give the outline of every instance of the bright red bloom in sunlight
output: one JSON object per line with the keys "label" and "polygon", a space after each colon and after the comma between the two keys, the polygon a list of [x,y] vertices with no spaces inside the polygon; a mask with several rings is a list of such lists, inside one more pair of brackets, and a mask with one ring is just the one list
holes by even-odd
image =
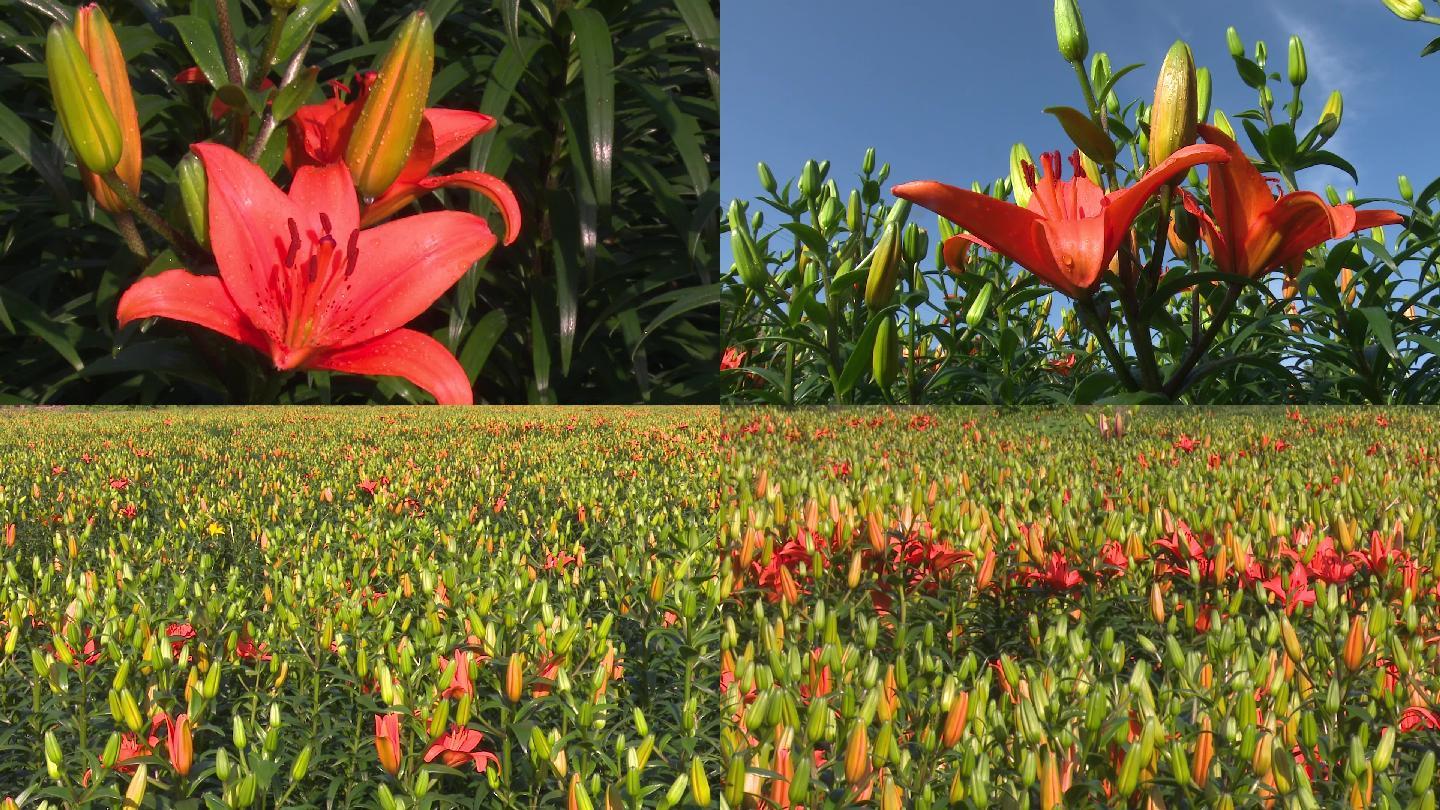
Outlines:
{"label": "bright red bloom in sunlight", "polygon": [[1278,573],[1262,582],[1261,586],[1275,595],[1284,608],[1286,614],[1292,614],[1297,607],[1314,604],[1316,595],[1311,585],[1308,573],[1304,565],[1296,563],[1292,569],[1287,582],[1285,577]]}
{"label": "bright red bloom in sunlight", "polygon": [[1408,732],[1420,730],[1440,730],[1440,714],[1425,708],[1416,706],[1406,707],[1402,714],[1399,723],[1399,731]]}
{"label": "bright red bloom in sunlight", "polygon": [[1062,553],[1057,551],[1051,553],[1050,558],[1043,568],[1025,573],[1026,578],[1033,583],[1037,583],[1054,591],[1061,592],[1076,588],[1083,584],[1083,580],[1079,572],[1072,569]]}
{"label": "bright red bloom in sunlight", "polygon": [[[442,187],[457,186],[480,192],[493,202],[503,217],[506,228],[506,245],[514,241],[520,225],[520,210],[513,192],[501,179],[480,171],[466,171],[435,177],[428,176],[435,167],[477,136],[494,128],[496,119],[481,113],[441,108],[430,108],[423,111],[423,118],[408,160],[397,179],[381,194],[367,204],[361,216],[361,226],[373,225],[399,210],[416,198]],[[303,166],[319,166],[343,162],[350,137],[377,74],[370,72],[358,76],[356,97],[348,103],[340,98],[345,86],[332,82],[335,96],[320,104],[303,106],[286,122],[289,132],[285,156],[286,166],[294,172]]]}
{"label": "bright red bloom in sunlight", "polygon": [[205,143],[192,147],[204,163],[208,180],[210,235],[220,276],[198,275],[179,268],[139,280],[121,296],[117,312],[120,324],[156,316],[197,324],[252,347],[269,357],[277,370],[323,370],[403,377],[431,394],[440,404],[470,404],[473,400],[469,379],[449,350],[425,333],[401,327],[422,313],[497,243],[485,220],[467,213],[446,211],[420,214],[361,231],[358,202],[348,169],[342,164],[300,168],[287,196],[258,167],[226,147]]}
{"label": "bright red bloom in sunlight", "polygon": [[484,772],[489,763],[498,763],[498,757],[492,752],[475,750],[483,740],[484,736],[480,731],[456,725],[428,749],[424,757],[424,762],[431,762],[438,757],[443,764],[453,768],[457,768],[468,763],[474,765],[476,772]]}
{"label": "bright red bloom in sunlight", "polygon": [[720,367],[722,371],[736,369],[745,363],[747,353],[743,350],[736,347],[727,347],[724,351],[722,355]]}
{"label": "bright red bloom in sunlight", "polygon": [[1061,157],[1059,152],[1043,154],[1044,172],[1034,179],[1034,168],[1026,164],[1033,196],[1026,208],[982,194],[931,181],[905,183],[893,188],[891,193],[942,215],[971,232],[958,236],[1009,257],[1059,291],[1077,300],[1089,297],[1147,201],[1164,185],[1201,163],[1222,163],[1230,158],[1224,150],[1214,146],[1194,145],[1177,151],[1132,186],[1107,194],[1081,172],[1078,151],[1071,159],[1076,174],[1070,181],[1060,181]]}
{"label": "bright red bloom in sunlight", "polygon": [[1202,235],[1219,270],[1252,278],[1300,259],[1308,251],[1330,239],[1341,238],[1355,232],[1377,226],[1402,223],[1401,215],[1392,210],[1357,211],[1350,205],[1329,206],[1318,194],[1307,191],[1291,192],[1276,198],[1264,179],[1235,141],[1213,126],[1201,124],[1196,129],[1208,143],[1223,148],[1230,157],[1227,163],[1213,167],[1209,174],[1209,190],[1214,219],[1203,212],[1194,198],[1182,192],[1185,207],[1200,220]]}

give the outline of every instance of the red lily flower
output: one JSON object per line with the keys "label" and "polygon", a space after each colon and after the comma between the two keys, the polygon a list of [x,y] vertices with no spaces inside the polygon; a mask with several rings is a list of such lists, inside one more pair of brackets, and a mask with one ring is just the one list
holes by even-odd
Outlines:
{"label": "red lily flower", "polygon": [[[433,169],[475,137],[494,128],[496,120],[482,113],[442,108],[430,108],[423,111],[423,119],[405,167],[390,187],[367,205],[361,214],[361,226],[368,226],[379,222],[422,195],[442,187],[457,186],[479,192],[492,201],[505,221],[507,246],[517,237],[520,224],[520,210],[513,192],[501,179],[480,171],[465,171],[437,177],[428,176]],[[290,132],[285,155],[286,166],[293,172],[304,166],[344,162],[346,147],[377,74],[368,71],[357,78],[358,91],[349,103],[339,98],[345,86],[332,82],[335,95],[324,103],[301,107],[287,122]]]}
{"label": "red lily flower", "polygon": [[1440,730],[1440,715],[1434,711],[1418,706],[1410,706],[1405,709],[1401,716],[1398,729],[1402,732],[1409,732],[1419,730]]}
{"label": "red lily flower", "polygon": [[1080,586],[1084,583],[1080,573],[1072,569],[1062,553],[1052,552],[1049,560],[1042,569],[1026,572],[1025,577],[1032,582],[1036,582],[1056,592],[1063,592]]}
{"label": "red lily flower", "polygon": [[448,733],[431,745],[424,757],[424,762],[431,762],[438,757],[444,765],[454,768],[472,762],[477,773],[484,772],[489,763],[498,763],[498,757],[492,752],[475,750],[483,740],[484,736],[480,731],[457,725],[453,725]]}
{"label": "red lily flower", "polygon": [[1066,296],[1078,299],[1089,298],[1148,199],[1177,176],[1202,163],[1222,163],[1230,159],[1223,149],[1207,145],[1194,145],[1177,151],[1130,187],[1107,194],[1082,173],[1078,153],[1071,157],[1075,172],[1074,179],[1062,182],[1060,152],[1042,155],[1045,171],[1037,180],[1033,166],[1025,165],[1032,198],[1025,208],[989,196],[932,181],[911,182],[894,187],[891,193],[942,215],[972,232],[951,238],[966,240],[1008,256]]}
{"label": "red lily flower", "polygon": [[468,376],[445,347],[425,333],[400,327],[420,314],[497,242],[484,220],[471,214],[447,211],[421,214],[362,231],[353,183],[344,164],[300,168],[288,195],[276,187],[261,169],[226,147],[206,143],[193,146],[205,165],[208,180],[211,239],[220,276],[200,276],[179,268],[139,280],[121,296],[117,313],[120,324],[156,315],[203,326],[263,352],[279,370],[310,369],[405,377],[444,404],[468,404],[473,401]]}
{"label": "red lily flower", "polygon": [[1402,223],[1401,215],[1392,210],[1357,211],[1350,205],[1331,206],[1317,194],[1307,191],[1291,192],[1276,198],[1263,178],[1233,139],[1214,127],[1202,123],[1196,128],[1207,143],[1223,148],[1229,156],[1229,161],[1209,172],[1209,190],[1214,219],[1204,213],[1191,195],[1181,192],[1185,207],[1200,220],[1202,235],[1218,268],[1224,272],[1253,278],[1303,258],[1305,253],[1326,241],[1377,226]]}
{"label": "red lily flower", "polygon": [[1316,595],[1310,584],[1308,573],[1304,565],[1296,563],[1293,567],[1287,582],[1279,572],[1261,583],[1263,588],[1274,593],[1283,606],[1286,614],[1292,614],[1297,607],[1314,604]]}
{"label": "red lily flower", "polygon": [[377,714],[374,719],[374,741],[381,767],[392,776],[398,774],[401,764],[402,752],[400,741],[399,716],[393,713]]}

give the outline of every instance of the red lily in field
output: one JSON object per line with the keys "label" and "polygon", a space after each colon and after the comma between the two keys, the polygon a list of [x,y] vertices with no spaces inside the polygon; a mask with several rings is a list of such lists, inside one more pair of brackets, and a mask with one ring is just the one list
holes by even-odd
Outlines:
{"label": "red lily in field", "polygon": [[399,716],[388,712],[387,714],[377,714],[374,719],[374,741],[381,768],[392,776],[397,775],[401,767],[402,752],[400,741]]}
{"label": "red lily in field", "polygon": [[348,168],[342,163],[298,169],[288,195],[275,186],[261,169],[227,147],[205,143],[193,146],[205,166],[208,180],[210,231],[219,276],[201,276],[178,268],[139,280],[121,296],[117,312],[120,324],[155,316],[195,323],[252,347],[269,357],[277,370],[311,369],[403,377],[430,393],[442,404],[471,404],[472,392],[464,370],[444,346],[425,333],[401,327],[422,313],[497,243],[485,219],[466,213],[447,211],[420,214],[361,231],[358,204]]}
{"label": "red lily in field", "polygon": [[473,764],[477,773],[484,772],[490,763],[498,764],[498,757],[492,752],[475,750],[483,740],[484,736],[480,731],[454,724],[450,731],[430,746],[424,757],[424,762],[431,762],[438,757],[444,765],[454,768],[467,764]]}
{"label": "red lily in field", "polygon": [[1204,213],[1191,195],[1181,192],[1185,207],[1201,222],[1201,232],[1217,267],[1223,272],[1253,278],[1303,258],[1306,252],[1326,241],[1377,226],[1402,223],[1401,215],[1392,210],[1357,211],[1352,205],[1331,206],[1314,192],[1298,191],[1275,197],[1265,180],[1234,140],[1213,126],[1199,124],[1197,130],[1207,143],[1224,148],[1230,160],[1209,171],[1209,190],[1214,219]]}
{"label": "red lily in field", "polygon": [[990,196],[932,181],[911,182],[894,187],[891,193],[935,212],[971,231],[947,241],[947,255],[959,249],[948,247],[950,240],[965,240],[1006,255],[1067,296],[1077,299],[1089,298],[1146,202],[1164,185],[1201,163],[1222,163],[1231,158],[1222,148],[1206,145],[1195,145],[1178,150],[1132,186],[1107,194],[1084,175],[1077,152],[1072,158],[1075,177],[1061,182],[1061,157],[1059,151],[1041,156],[1044,170],[1037,179],[1034,167],[1026,163],[1026,176],[1033,195],[1025,208]]}
{"label": "red lily in field", "polygon": [[[494,118],[477,112],[440,108],[429,108],[423,111],[423,119],[404,169],[388,189],[367,204],[361,214],[361,226],[368,226],[379,222],[422,195],[442,187],[457,186],[479,192],[492,201],[504,219],[506,232],[505,245],[516,239],[520,222],[519,206],[513,192],[502,180],[484,172],[468,171],[433,177],[428,176],[434,168],[475,137],[492,129],[496,123]],[[343,162],[350,137],[377,74],[369,72],[358,76],[356,97],[347,103],[340,96],[344,91],[343,84],[331,83],[336,95],[321,104],[302,106],[287,122],[290,132],[285,155],[286,166],[293,172],[304,166]]]}

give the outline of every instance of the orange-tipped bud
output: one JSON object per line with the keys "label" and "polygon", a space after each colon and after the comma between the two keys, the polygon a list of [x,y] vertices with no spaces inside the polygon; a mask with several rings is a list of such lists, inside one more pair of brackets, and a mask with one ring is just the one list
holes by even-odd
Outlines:
{"label": "orange-tipped bud", "polygon": [[[113,170],[131,191],[138,193],[140,185],[142,149],[138,119],[125,59],[113,29],[104,13],[97,4],[92,3],[76,10],[74,33],[97,79],[99,88],[118,126],[121,142],[121,154]],[[117,214],[127,208],[100,176],[82,168],[82,179],[87,190],[106,211]]]}
{"label": "orange-tipped bud", "polygon": [[857,721],[853,726],[847,742],[845,754],[845,771],[846,779],[852,787],[860,784],[868,772],[869,768],[869,742],[865,724]]}
{"label": "orange-tipped bud", "polygon": [[69,27],[57,22],[48,31],[46,46],[46,68],[59,123],[82,168],[101,174],[111,171],[119,163],[124,147],[119,125],[101,89],[99,80],[75,34]]}
{"label": "orange-tipped bud", "polygon": [[1159,624],[1164,624],[1166,617],[1166,613],[1163,595],[1158,583],[1152,583],[1150,588],[1149,601],[1150,610],[1153,618]]}
{"label": "orange-tipped bud", "polygon": [[1191,762],[1191,776],[1197,788],[1203,789],[1208,780],[1210,768],[1214,753],[1214,738],[1211,721],[1209,715],[1203,715],[1201,721],[1201,732],[1197,739]]}
{"label": "orange-tipped bud", "polygon": [[193,763],[193,742],[191,725],[187,714],[181,714],[173,720],[166,719],[168,741],[167,746],[169,760],[176,773],[182,776],[188,776]]}
{"label": "orange-tipped bud", "polygon": [[523,694],[525,658],[521,652],[511,653],[507,662],[504,681],[505,697],[512,703],[518,703]]}
{"label": "orange-tipped bud", "polygon": [[366,197],[378,197],[395,181],[408,160],[422,120],[429,89],[434,59],[434,39],[432,23],[423,11],[416,11],[402,25],[380,67],[378,78],[370,90],[347,145],[345,161],[361,194]]}
{"label": "orange-tipped bud", "polygon": [[942,732],[942,742],[946,748],[954,747],[962,737],[965,728],[970,700],[968,692],[961,692],[954,698],[946,715]]}
{"label": "orange-tipped bud", "polygon": [[395,714],[375,715],[375,745],[381,768],[392,776],[398,775],[401,765],[401,750],[399,730],[399,716]]}
{"label": "orange-tipped bud", "polygon": [[1040,806],[1042,810],[1051,810],[1062,806],[1062,794],[1058,764],[1053,753],[1046,749],[1043,755],[1040,778],[1041,784],[1041,797]]}
{"label": "orange-tipped bud", "polygon": [[1346,667],[1352,672],[1357,671],[1363,662],[1368,647],[1369,639],[1367,624],[1363,617],[1357,614],[1353,617],[1343,652],[1343,661]]}

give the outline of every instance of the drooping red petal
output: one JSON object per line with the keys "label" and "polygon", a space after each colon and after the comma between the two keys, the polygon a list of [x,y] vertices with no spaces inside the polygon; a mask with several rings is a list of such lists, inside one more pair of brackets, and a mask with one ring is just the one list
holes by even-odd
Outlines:
{"label": "drooping red petal", "polygon": [[121,327],[135,320],[151,317],[161,317],[199,325],[264,352],[268,351],[266,341],[234,303],[220,277],[196,275],[182,269],[173,269],[136,281],[121,295],[117,310],[117,319]]}
{"label": "drooping red petal", "polygon": [[272,183],[260,168],[229,148],[214,143],[198,143],[191,148],[200,157],[207,173],[209,230],[212,249],[226,288],[237,305],[255,327],[271,335],[279,335],[279,307],[270,286],[268,275],[285,254],[290,240],[288,219],[301,219],[289,197]]}
{"label": "drooping red petal", "polygon": [[188,84],[209,84],[208,79],[203,72],[198,66],[191,66],[180,71],[174,77],[175,83]]}
{"label": "drooping red petal", "polygon": [[1039,221],[1053,255],[1059,278],[1049,279],[1037,273],[1057,289],[1073,298],[1080,297],[1082,291],[1091,291],[1099,280],[1109,259],[1106,249],[1106,222],[1100,216],[1076,219],[1044,219]]}
{"label": "drooping red petal", "polygon": [[[1235,141],[1217,128],[1206,124],[1198,124],[1197,131],[1206,142],[1223,148],[1230,155],[1230,160],[1222,166],[1211,170],[1209,177],[1209,190],[1217,227],[1226,235],[1232,250],[1238,251],[1243,248],[1244,236],[1252,224],[1275,204],[1275,197],[1264,179]],[[1232,266],[1239,266],[1241,257],[1233,256]]]}
{"label": "drooping red petal", "polygon": [[311,239],[318,239],[325,231],[320,215],[324,213],[330,224],[330,231],[341,248],[345,246],[351,232],[359,228],[359,203],[349,170],[344,163],[332,163],[321,166],[305,166],[298,169],[292,182],[289,196],[301,218],[296,220],[300,232],[312,234]]}
{"label": "drooping red petal", "polygon": [[942,255],[947,268],[956,273],[963,273],[968,263],[973,244],[979,244],[989,250],[989,245],[983,245],[967,234],[960,234],[944,241],[942,245]]}
{"label": "drooping red petal", "polygon": [[1046,280],[1060,277],[1050,250],[1036,239],[1039,217],[1032,211],[986,195],[932,181],[917,181],[894,186],[892,193],[941,215],[971,232],[973,239],[1014,260],[1027,269]]}
{"label": "drooping red petal", "polygon": [[[1110,194],[1102,215],[1105,222],[1105,262],[1109,260],[1119,248],[1134,221],[1148,200],[1165,185],[1178,176],[1203,163],[1222,164],[1233,159],[1221,147],[1206,144],[1189,146],[1178,150],[1148,172],[1133,185]],[[1212,179],[1216,170],[1212,170]]]}
{"label": "drooping red petal", "polygon": [[518,236],[521,223],[521,213],[518,202],[513,192],[503,180],[487,173],[475,171],[465,171],[454,174],[423,178],[412,184],[395,183],[382,195],[366,206],[361,219],[362,225],[368,226],[381,221],[423,194],[444,187],[459,187],[479,192],[488,198],[499,210],[505,225],[505,245],[513,243]]}
{"label": "drooping red petal", "polygon": [[431,127],[434,143],[434,149],[431,168],[447,158],[477,136],[494,128],[496,120],[490,116],[476,112],[443,108],[428,108],[423,113],[424,119]]}
{"label": "drooping red petal", "polygon": [[326,334],[322,342],[332,345],[352,345],[401,327],[423,312],[458,280],[470,266],[491,250],[497,241],[484,219],[464,212],[442,211],[402,218],[361,232],[358,243],[359,255],[347,296],[336,303],[344,308],[337,311],[333,321],[324,324]]}
{"label": "drooping red petal", "polygon": [[1397,211],[1384,209],[1376,210],[1356,210],[1354,223],[1352,228],[1349,232],[1332,234],[1337,238],[1359,231],[1387,225],[1404,224],[1404,218]]}
{"label": "drooping red petal", "polygon": [[1178,189],[1185,210],[1197,218],[1201,231],[1201,236],[1210,250],[1213,259],[1221,272],[1239,273],[1244,272],[1230,265],[1233,254],[1224,234],[1219,232],[1210,216],[1201,208],[1198,199],[1183,189]]}
{"label": "drooping red petal", "polygon": [[1245,241],[1244,251],[1249,273],[1253,277],[1302,257],[1306,252],[1330,239],[1337,228],[1354,221],[1353,208],[1347,216],[1340,214],[1338,224],[1336,212],[1321,198],[1312,192],[1302,191],[1284,195],[1251,226]]}
{"label": "drooping red petal", "polygon": [[311,358],[306,367],[372,376],[377,375],[402,377],[429,393],[442,405],[473,405],[473,396],[468,378],[455,357],[440,343],[426,334],[411,329],[398,329],[361,344],[326,351]]}

